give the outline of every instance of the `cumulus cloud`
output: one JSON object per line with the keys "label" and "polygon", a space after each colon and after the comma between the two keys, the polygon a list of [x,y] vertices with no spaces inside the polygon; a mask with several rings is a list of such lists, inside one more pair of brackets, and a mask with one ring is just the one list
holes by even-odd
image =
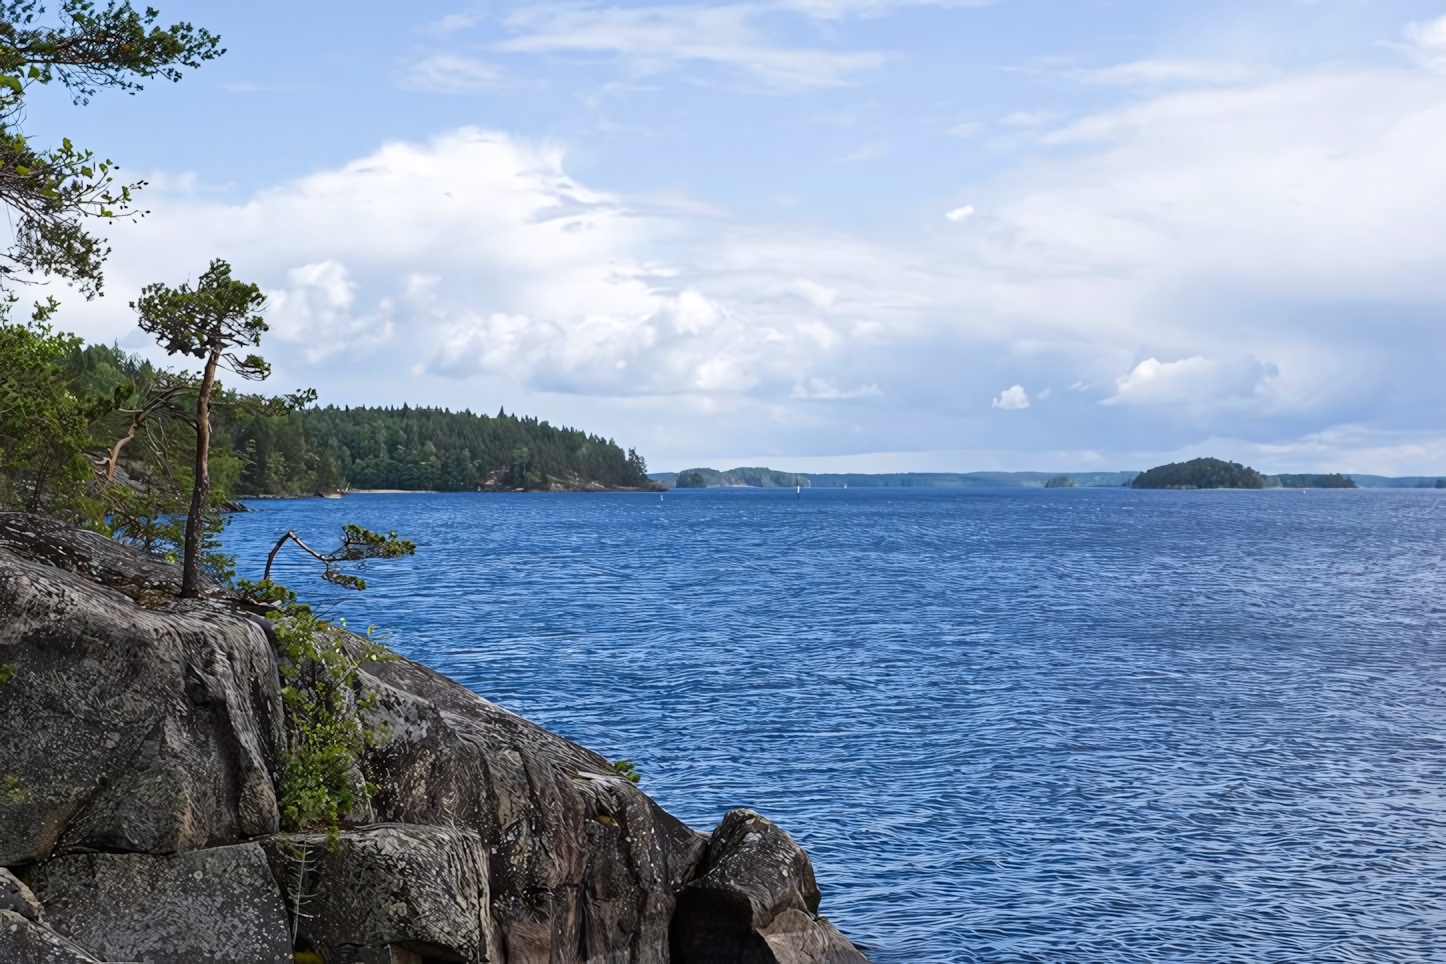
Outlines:
{"label": "cumulus cloud", "polygon": [[[717,211],[648,203],[594,188],[570,175],[561,146],[468,129],[425,143],[390,143],[355,161],[224,204],[181,178],[152,177],[145,222],[116,226],[108,289],[119,294],[200,271],[213,253],[272,293],[277,340],[282,383],[332,385],[359,403],[379,384],[396,384],[395,395],[462,406],[486,385],[574,399],[583,422],[608,405],[623,425],[654,426],[689,417],[688,437],[770,438],[770,452],[805,445],[877,451],[962,434],[973,448],[1120,452],[1179,448],[1213,438],[1286,446],[1343,425],[1414,439],[1446,399],[1432,361],[1446,351],[1446,252],[1446,77],[1427,70],[1333,68],[1152,93],[1032,135],[1040,149],[1027,163],[967,190],[987,216],[958,231],[933,223],[884,235],[751,223]],[[990,383],[1006,360],[1013,379],[1070,387],[1026,419],[990,418],[956,386]],[[124,336],[130,321],[102,302],[65,309],[64,323],[103,340]],[[994,396],[994,407],[1019,410],[1032,400],[1020,384]],[[814,404],[849,398],[876,398],[867,405]]]}
{"label": "cumulus cloud", "polygon": [[1251,359],[1225,361],[1196,357],[1163,363],[1152,357],[1141,362],[1130,371],[1116,380],[1116,393],[1100,402],[1104,405],[1143,404],[1211,407],[1260,398],[1268,394],[1279,371],[1275,365]]}
{"label": "cumulus cloud", "polygon": [[1020,385],[1014,385],[995,397],[992,402],[992,407],[1007,410],[1021,410],[1030,407],[1030,402],[1026,390]]}
{"label": "cumulus cloud", "polygon": [[383,298],[372,312],[358,316],[352,313],[356,286],[344,265],[330,260],[288,270],[286,287],[268,293],[269,303],[268,320],[273,333],[282,340],[301,345],[308,360],[315,362],[339,354],[355,357],[367,354],[390,339],[393,333],[390,300]]}
{"label": "cumulus cloud", "polygon": [[1429,68],[1438,71],[1446,71],[1446,15],[1435,20],[1408,24],[1404,31],[1406,39],[1412,52],[1420,63]]}
{"label": "cumulus cloud", "polygon": [[947,211],[945,217],[949,220],[955,222],[962,222],[975,214],[975,208],[971,205],[967,205]]}

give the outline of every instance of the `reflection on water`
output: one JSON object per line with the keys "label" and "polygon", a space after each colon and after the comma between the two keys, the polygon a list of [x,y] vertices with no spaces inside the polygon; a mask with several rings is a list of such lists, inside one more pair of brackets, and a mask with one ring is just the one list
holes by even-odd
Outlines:
{"label": "reflection on water", "polygon": [[1442,667],[1445,504],[1436,492],[1134,492],[1127,490],[851,490],[803,492],[701,490],[667,494],[410,494],[251,503],[263,512],[237,516],[226,541],[254,579],[275,536],[293,527],[314,547],[328,543],[344,520],[401,532],[419,544],[417,557],[373,565],[365,594],[344,594],[293,556],[278,577],[358,626],[372,621],[393,632],[392,645],[494,700],[607,755],[638,760],[645,790],[694,826],[708,830],[729,807],[747,804],[779,820],[814,856],[827,915],[881,963],[979,961],[1446,961],[1446,675]]}

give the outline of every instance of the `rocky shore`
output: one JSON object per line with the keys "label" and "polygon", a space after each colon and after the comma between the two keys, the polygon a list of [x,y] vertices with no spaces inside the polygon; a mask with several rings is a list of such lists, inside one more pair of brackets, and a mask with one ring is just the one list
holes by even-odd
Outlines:
{"label": "rocky shore", "polygon": [[0,960],[8,964],[74,964],[78,962],[408,964],[485,961],[512,964],[865,964],[865,959],[818,911],[820,895],[807,856],[783,830],[752,810],[733,810],[710,835],[694,831],[663,810],[604,758],[504,710],[423,666],[401,658],[373,664],[358,676],[356,698],[384,737],[364,760],[377,792],[362,795],[338,834],[283,832],[276,793],[287,736],[274,629],[257,608],[218,586],[200,600],[178,600],[179,570],[98,536],[29,514],[0,513],[0,812]]}

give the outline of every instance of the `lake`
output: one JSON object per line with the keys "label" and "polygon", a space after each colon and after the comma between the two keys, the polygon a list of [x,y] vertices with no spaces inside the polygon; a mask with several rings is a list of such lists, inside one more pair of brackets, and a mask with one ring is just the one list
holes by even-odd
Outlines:
{"label": "lake", "polygon": [[273,539],[290,528],[320,550],[335,546],[344,521],[416,540],[416,557],[371,564],[363,594],[334,588],[291,546],[276,577],[357,630],[374,622],[397,650],[457,679],[484,696],[610,757],[636,760],[645,791],[692,826],[709,831],[728,808],[747,805],[775,819],[811,853],[824,897],[821,910],[880,964],[965,962],[1446,961],[1446,568],[1446,492],[1405,490],[1164,492],[1121,489],[691,490],[657,494],[356,494],[341,500],[254,501],[225,535],[242,575],[257,579]]}

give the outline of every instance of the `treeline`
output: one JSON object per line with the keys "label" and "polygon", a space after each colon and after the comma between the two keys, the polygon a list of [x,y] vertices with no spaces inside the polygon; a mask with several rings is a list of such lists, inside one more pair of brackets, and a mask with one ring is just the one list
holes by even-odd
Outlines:
{"label": "treeline", "polygon": [[460,491],[566,488],[649,488],[644,458],[606,438],[501,411],[492,416],[434,408],[339,407],[328,405],[278,415],[242,413],[227,426],[234,452],[242,464],[239,480],[240,494],[302,494],[320,490],[387,489]]}
{"label": "treeline", "polygon": [[[196,434],[195,409],[200,384],[195,374],[164,368],[112,346],[86,344],[78,337],[52,330],[45,312],[25,323],[11,323],[0,302],[0,508],[42,512],[105,531],[153,551],[169,552],[180,544],[180,522],[193,487]],[[308,494],[317,490],[371,488],[449,490],[650,487],[643,457],[597,435],[499,411],[496,417],[428,408],[346,408],[313,406],[314,392],[278,397],[242,393],[220,384],[211,398],[208,502],[213,509],[241,496]]]}
{"label": "treeline", "polygon": [[1203,489],[1226,488],[1257,489],[1266,487],[1266,479],[1262,474],[1239,463],[1225,461],[1213,458],[1198,458],[1189,461],[1158,466],[1140,474],[1131,483],[1131,487],[1146,489]]}
{"label": "treeline", "polygon": [[676,473],[662,473],[652,476],[654,480],[680,488],[741,487],[785,488],[794,487],[811,487],[810,479],[804,475],[784,472],[763,467],[739,467],[724,471],[708,468],[695,468]]}
{"label": "treeline", "polygon": [[1200,458],[1184,462],[1158,466],[1136,476],[1130,484],[1136,488],[1201,489],[1220,488],[1356,488],[1357,484],[1352,478],[1339,473],[1263,475],[1252,468],[1237,463],[1211,458]]}

